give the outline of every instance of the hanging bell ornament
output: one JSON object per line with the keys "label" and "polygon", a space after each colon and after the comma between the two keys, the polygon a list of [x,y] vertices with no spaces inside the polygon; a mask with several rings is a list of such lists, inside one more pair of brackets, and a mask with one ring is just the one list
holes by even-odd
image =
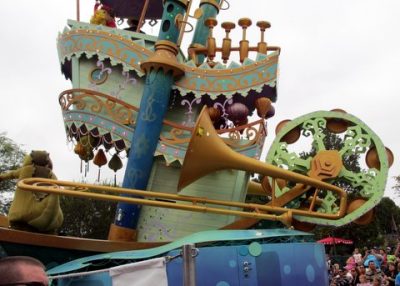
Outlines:
{"label": "hanging bell ornament", "polygon": [[263,97],[259,97],[261,98],[256,99],[255,104],[257,111],[258,116],[261,118],[265,118],[267,114],[271,107],[271,101],[269,98]]}
{"label": "hanging bell ornament", "polygon": [[85,152],[85,150],[83,146],[79,141],[74,148],[74,153],[80,156],[82,155],[83,156]]}
{"label": "hanging bell ornament", "polygon": [[122,168],[123,164],[117,153],[115,153],[112,157],[107,166],[115,172],[114,177],[114,184],[116,187],[116,172],[120,169]]}
{"label": "hanging bell ornament", "polygon": [[219,120],[221,116],[221,113],[219,109],[214,107],[208,107],[208,111],[210,118],[212,122],[215,122]]}
{"label": "hanging bell ornament", "polygon": [[273,117],[275,114],[275,108],[272,104],[266,115],[265,119],[267,119]]}
{"label": "hanging bell ornament", "polygon": [[[85,150],[83,146],[79,141],[74,148],[74,153],[78,155],[79,155],[80,159],[85,153]],[[83,166],[82,159],[81,158],[80,168],[80,173],[82,173]]]}
{"label": "hanging bell ornament", "polygon": [[91,150],[86,150],[84,154],[83,155],[79,155],[79,156],[81,160],[86,162],[85,172],[85,176],[86,178],[87,173],[89,170],[89,164],[88,162],[94,158],[94,154],[92,150],[90,149]]}
{"label": "hanging bell ornament", "polygon": [[92,150],[88,150],[88,151],[86,150],[84,154],[78,156],[82,159],[80,160],[82,160],[86,162],[88,162],[94,158],[94,154]]}
{"label": "hanging bell ornament", "polygon": [[100,173],[101,167],[107,163],[107,158],[103,150],[104,149],[99,149],[93,160],[93,163],[99,167],[98,174],[98,181],[100,181]]}

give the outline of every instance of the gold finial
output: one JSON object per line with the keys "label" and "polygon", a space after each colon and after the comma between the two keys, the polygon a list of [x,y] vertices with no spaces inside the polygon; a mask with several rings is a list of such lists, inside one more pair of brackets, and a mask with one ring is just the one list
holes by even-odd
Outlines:
{"label": "gold finial", "polygon": [[214,57],[215,59],[216,51],[216,42],[214,37],[213,36],[213,29],[218,23],[216,19],[214,18],[207,18],[204,23],[209,29],[209,36],[207,42],[207,55],[210,61],[213,61]]}
{"label": "gold finial", "polygon": [[258,21],[256,25],[260,28],[261,34],[261,39],[259,43],[258,44],[257,51],[260,53],[266,54],[267,52],[267,44],[265,41],[264,35],[266,30],[267,29],[271,27],[271,25],[269,22],[265,21]]}
{"label": "gold finial", "polygon": [[221,25],[222,29],[223,27],[226,33],[226,37],[223,39],[222,48],[222,58],[224,63],[226,63],[229,58],[231,50],[231,39],[229,38],[229,34],[231,30],[235,28],[235,23],[231,22],[223,22]]}
{"label": "gold finial", "polygon": [[248,57],[249,49],[249,42],[250,41],[246,40],[246,31],[249,26],[251,26],[252,22],[251,19],[247,18],[240,18],[238,22],[239,26],[241,26],[243,30],[242,40],[240,42],[240,46],[239,50],[240,56],[240,62],[242,62],[243,64],[244,59]]}
{"label": "gold finial", "polygon": [[246,31],[248,27],[252,25],[252,22],[250,18],[240,18],[238,22],[239,26],[241,26],[243,30],[243,40],[247,39],[246,38]]}

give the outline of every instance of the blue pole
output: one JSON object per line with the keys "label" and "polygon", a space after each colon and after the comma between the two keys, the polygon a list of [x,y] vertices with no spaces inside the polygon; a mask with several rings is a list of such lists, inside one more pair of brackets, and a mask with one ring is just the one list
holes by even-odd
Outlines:
{"label": "blue pole", "polygon": [[[135,128],[132,138],[128,161],[123,182],[123,187],[127,188],[145,190],[147,186],[153,163],[154,153],[158,143],[159,137],[163,123],[164,116],[167,110],[171,88],[175,78],[183,75],[183,71],[177,61],[176,56],[178,53],[178,49],[176,45],[179,35],[179,30],[175,23],[175,19],[178,14],[185,15],[187,7],[187,1],[183,0],[167,0],[164,4],[164,10],[158,40],[155,45],[155,54],[146,61],[141,64],[141,68],[145,70],[146,75],[144,92],[142,98]],[[110,228],[109,239],[116,240],[134,240],[136,237],[136,228],[139,217],[141,206],[125,203],[119,203],[117,206],[116,217],[114,223]]]}

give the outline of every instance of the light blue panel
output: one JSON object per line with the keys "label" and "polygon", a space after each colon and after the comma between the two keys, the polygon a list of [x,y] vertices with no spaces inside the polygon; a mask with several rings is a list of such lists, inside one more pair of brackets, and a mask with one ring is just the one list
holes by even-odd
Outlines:
{"label": "light blue panel", "polygon": [[[325,262],[325,252],[323,244],[313,243],[269,243],[260,239],[243,241],[242,244],[222,246],[215,246],[199,247],[197,256],[195,257],[196,279],[196,285],[217,286],[240,286],[244,285],[261,286],[295,285],[322,286],[328,286],[328,274]],[[111,282],[108,273],[80,277],[73,279],[63,279],[61,285],[70,286],[90,285],[111,286]],[[166,267],[169,285],[183,286],[183,260],[180,256],[167,263]],[[253,253],[250,248],[258,243],[260,251]],[[166,255],[175,256],[179,254],[181,250],[173,250]],[[116,265],[113,263],[109,263],[108,268]],[[134,255],[131,255],[130,259],[134,259]]]}
{"label": "light blue panel", "polygon": [[231,243],[243,240],[248,241],[256,239],[270,239],[290,237],[293,241],[298,237],[304,239],[304,237],[311,237],[312,234],[295,230],[281,229],[273,229],[263,230],[218,230],[199,232],[177,240],[165,245],[149,249],[118,252],[101,254],[78,259],[64,264],[51,269],[47,272],[50,276],[72,271],[75,271],[88,266],[100,260],[119,259],[140,259],[140,260],[163,255],[170,251],[180,248],[186,244],[193,244],[209,242]]}

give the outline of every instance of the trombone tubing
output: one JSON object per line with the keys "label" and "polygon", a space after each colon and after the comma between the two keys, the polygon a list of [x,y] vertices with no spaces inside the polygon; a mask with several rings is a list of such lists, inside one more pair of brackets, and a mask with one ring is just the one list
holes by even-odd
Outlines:
{"label": "trombone tubing", "polygon": [[[40,178],[28,178],[18,182],[18,187],[25,191],[54,193],[62,195],[66,195],[79,197],[92,198],[102,200],[114,201],[163,207],[203,212],[207,211],[216,213],[237,215],[247,217],[273,220],[270,215],[257,213],[261,211],[276,213],[285,213],[290,211],[295,215],[301,215],[332,219],[337,219],[342,217],[344,213],[332,214],[320,213],[303,210],[291,209],[280,207],[248,203],[235,202],[209,199],[202,197],[187,196],[156,192],[130,189],[118,187],[105,186],[79,183]],[[121,194],[142,196],[181,201],[191,202],[193,206],[166,202],[155,201],[144,199],[94,193],[88,193],[89,190],[95,190]],[[199,203],[251,209],[257,211],[254,213],[214,208],[198,206]],[[82,189],[84,191],[61,189],[60,186],[67,187],[73,187]],[[48,186],[38,186],[37,183],[46,184]]]}
{"label": "trombone tubing", "polygon": [[[223,161],[219,167],[213,171],[225,169],[236,169],[265,175],[274,178],[278,178],[310,186],[320,189],[331,191],[336,193],[340,198],[339,212],[338,215],[332,215],[314,212],[313,217],[324,218],[340,218],[345,215],[347,206],[347,193],[341,188],[323,181],[297,173],[291,171],[285,170],[271,164],[264,163],[237,153],[227,147],[228,156],[224,156],[225,161]],[[310,211],[298,210],[293,210],[293,215],[306,215]],[[273,207],[275,209],[283,209],[285,208]],[[240,167],[238,164],[240,161]]]}
{"label": "trombone tubing", "polygon": [[[46,179],[42,180],[30,179],[24,179],[18,183],[18,187],[23,191],[42,192],[85,198],[109,201],[122,202],[160,207],[170,208],[189,211],[200,212],[208,212],[227,215],[234,215],[251,218],[263,219],[275,221],[285,221],[285,216],[281,216],[255,212],[250,212],[231,210],[203,206],[193,205],[178,204],[170,202],[157,201],[153,200],[119,196],[94,193],[83,191],[78,191],[65,189],[61,189],[58,185],[53,184],[53,186],[37,186],[26,184],[32,181],[43,183],[46,181],[53,181],[47,183],[61,182],[61,181]],[[76,184],[81,186],[86,184]],[[131,193],[136,193],[136,189]],[[95,185],[89,185],[97,187]],[[145,193],[148,191],[142,191]]]}

